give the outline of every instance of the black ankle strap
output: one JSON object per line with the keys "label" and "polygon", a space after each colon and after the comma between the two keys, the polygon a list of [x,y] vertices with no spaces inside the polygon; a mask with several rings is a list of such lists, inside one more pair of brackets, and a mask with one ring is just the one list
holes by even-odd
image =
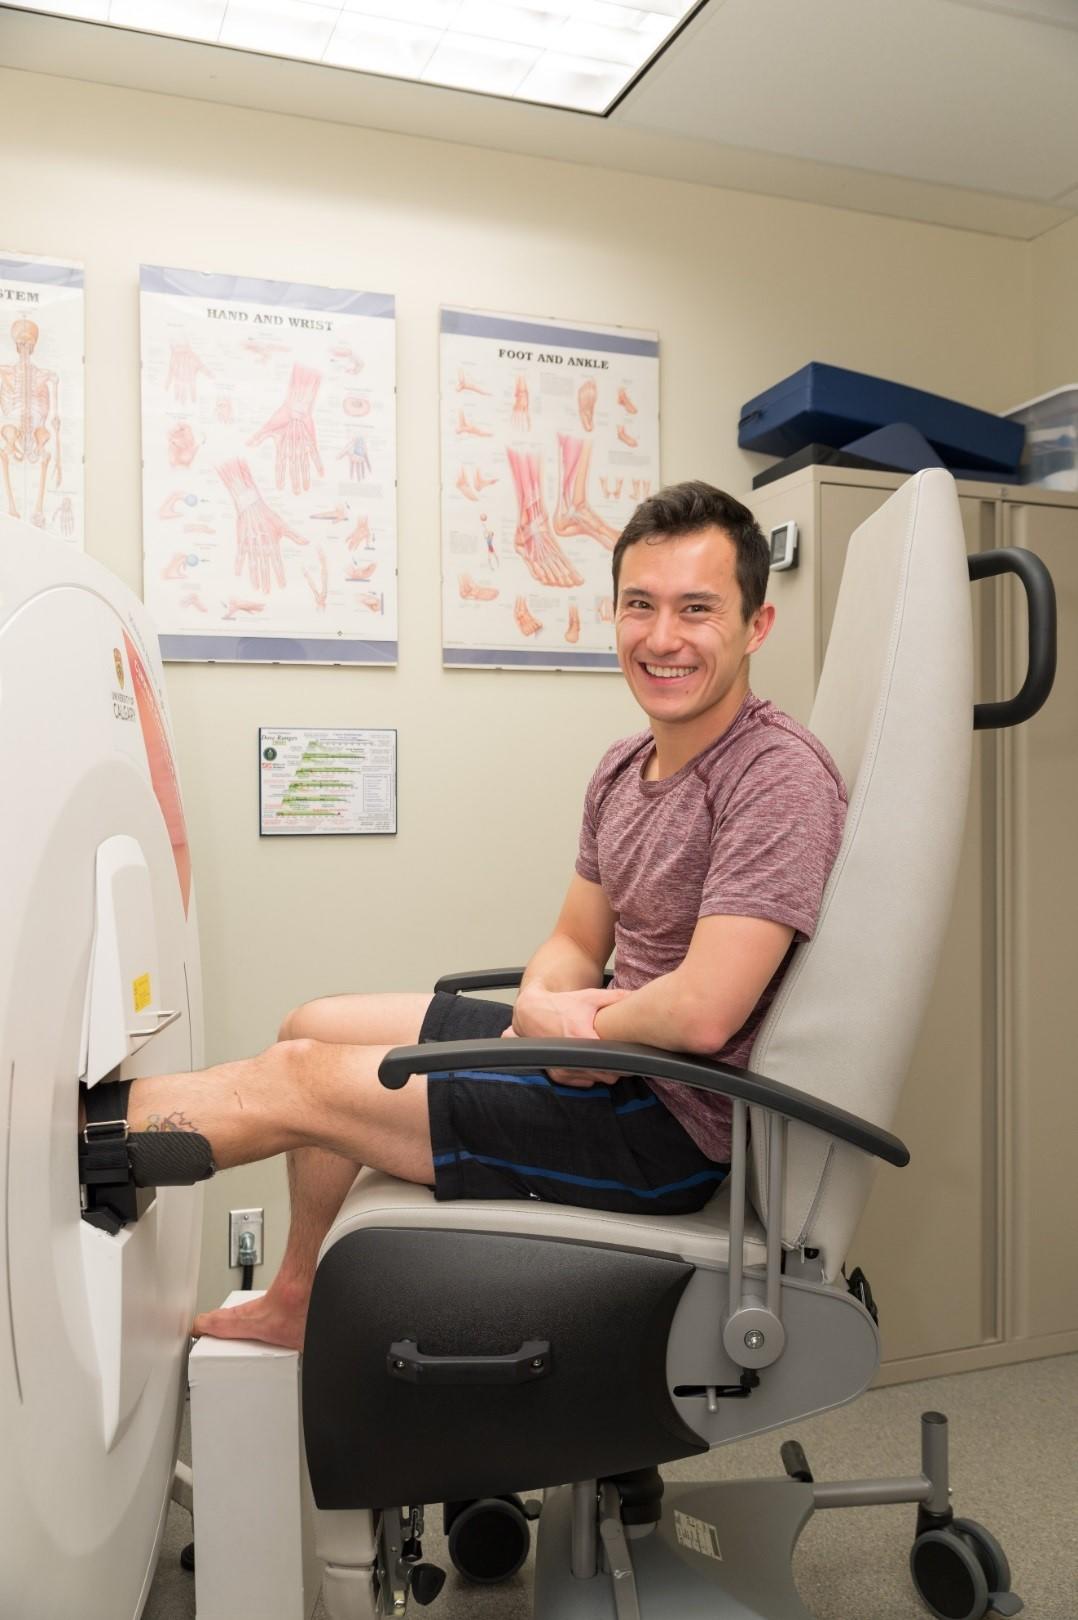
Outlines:
{"label": "black ankle strap", "polygon": [[[129,1092],[132,1080],[103,1080],[84,1094],[85,1120],[86,1127],[121,1124],[125,1127],[123,1132],[115,1134],[125,1136]],[[97,1139],[106,1133],[96,1129],[90,1134]]]}

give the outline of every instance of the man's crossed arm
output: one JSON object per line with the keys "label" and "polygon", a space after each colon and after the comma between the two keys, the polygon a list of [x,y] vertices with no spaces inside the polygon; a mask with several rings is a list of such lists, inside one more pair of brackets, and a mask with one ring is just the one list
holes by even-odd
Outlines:
{"label": "man's crossed arm", "polygon": [[[679,967],[632,992],[600,989],[605,966],[613,947],[615,917],[600,886],[575,875],[553,932],[529,962],[514,1011],[513,1033],[522,1036],[577,1036],[636,1042],[693,1053],[714,1054],[742,1027],[783,959],[794,935],[791,927],[763,919],[722,915],[703,917],[697,922],[688,952]],[[610,1082],[617,1076],[598,1071],[559,1072],[558,1079],[590,1084],[595,1078]]]}

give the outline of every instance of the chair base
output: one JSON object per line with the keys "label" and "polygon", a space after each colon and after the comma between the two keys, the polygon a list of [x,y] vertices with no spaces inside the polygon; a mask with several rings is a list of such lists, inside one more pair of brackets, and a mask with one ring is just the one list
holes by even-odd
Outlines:
{"label": "chair base", "polygon": [[[629,1542],[639,1613],[651,1620],[814,1620],[797,1595],[791,1572],[793,1549],[814,1508],[813,1485],[786,1479],[666,1485],[661,1522],[650,1533]],[[536,1558],[534,1620],[620,1620],[633,1613],[631,1602],[619,1611],[613,1577],[602,1569],[589,1580],[571,1575],[572,1488],[564,1487],[545,1493]]]}

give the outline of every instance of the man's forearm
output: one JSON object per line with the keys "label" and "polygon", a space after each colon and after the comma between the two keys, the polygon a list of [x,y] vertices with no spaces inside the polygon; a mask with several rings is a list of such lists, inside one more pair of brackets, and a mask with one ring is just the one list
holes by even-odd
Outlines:
{"label": "man's forearm", "polygon": [[620,1000],[599,1010],[594,1021],[595,1033],[603,1040],[635,1042],[667,1049],[704,1054],[715,1053],[734,1032],[723,1029],[716,1018],[713,996],[701,997],[675,972],[657,978]]}
{"label": "man's forearm", "polygon": [[541,989],[554,992],[560,992],[597,987],[602,984],[605,963],[598,963],[575,941],[566,935],[554,933],[532,956],[525,970],[521,988]]}

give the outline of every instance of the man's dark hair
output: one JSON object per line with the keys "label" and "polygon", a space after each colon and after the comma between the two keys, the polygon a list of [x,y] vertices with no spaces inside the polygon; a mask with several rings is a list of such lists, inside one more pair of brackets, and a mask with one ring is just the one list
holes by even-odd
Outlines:
{"label": "man's dark hair", "polygon": [[654,543],[691,534],[716,526],[731,540],[736,550],[736,575],[741,594],[743,619],[746,624],[763,604],[768,580],[770,555],[767,541],[749,509],[730,495],[701,481],[690,481],[663,488],[638,506],[616,542],[612,558],[614,594],[616,603],[623,552],[638,542]]}

